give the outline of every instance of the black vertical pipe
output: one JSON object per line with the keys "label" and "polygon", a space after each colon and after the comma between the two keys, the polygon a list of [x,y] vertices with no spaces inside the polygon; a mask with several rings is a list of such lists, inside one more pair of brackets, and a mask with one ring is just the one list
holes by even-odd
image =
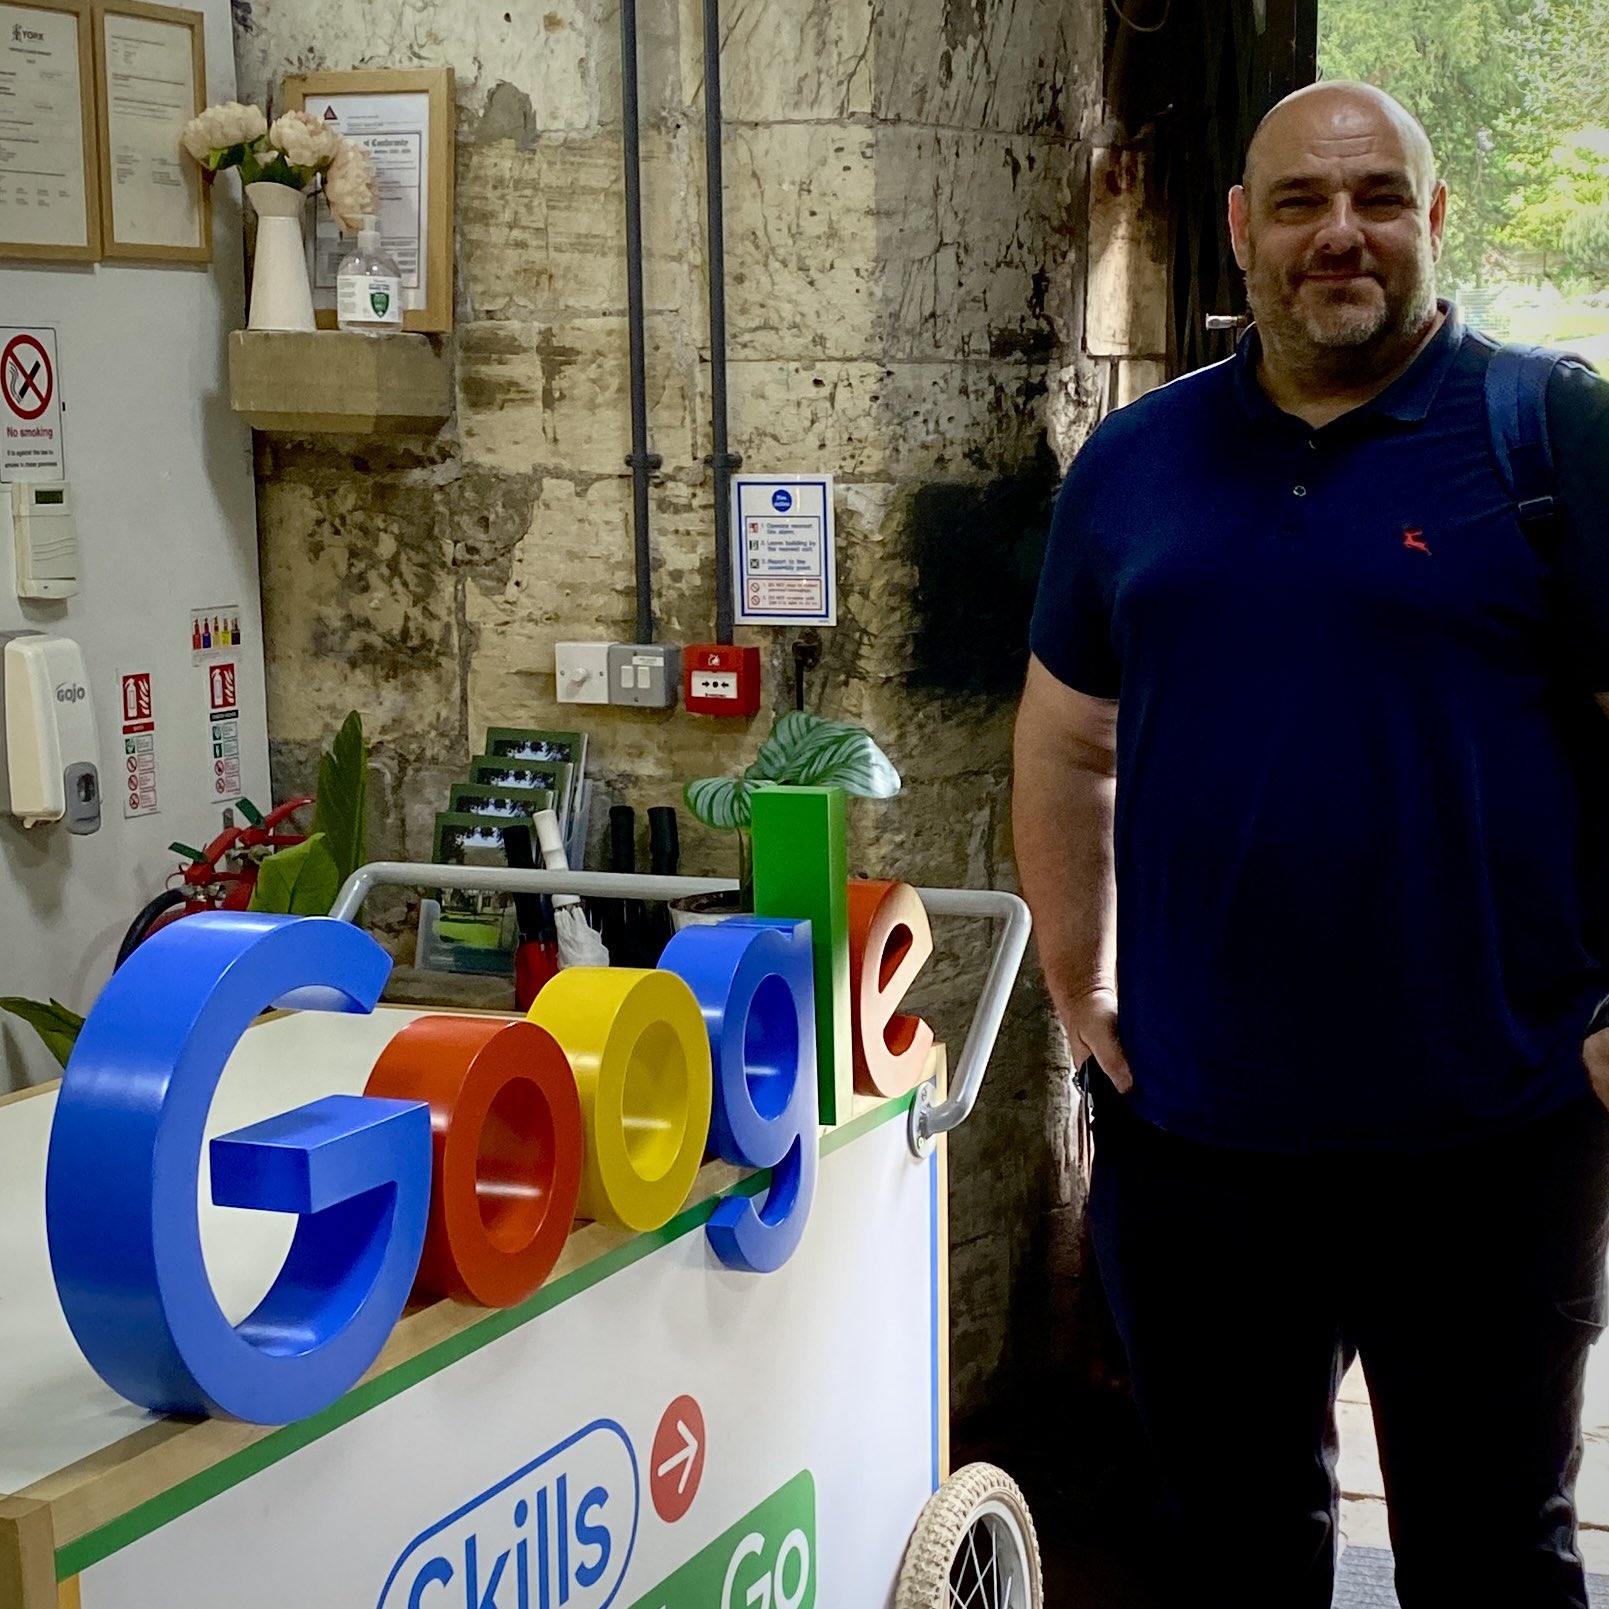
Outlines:
{"label": "black vertical pipe", "polygon": [[649,452],[646,389],[641,180],[636,0],[620,0],[628,310],[632,451],[627,461],[633,472],[633,519],[636,608],[635,642],[648,643],[654,641],[649,506],[650,474],[661,466],[660,456]]}
{"label": "black vertical pipe", "polygon": [[703,0],[705,139],[710,335],[712,452],[705,462],[712,467],[715,513],[716,642],[733,642],[733,595],[731,557],[731,473],[741,466],[741,457],[730,452],[728,439],[726,326],[722,160],[722,114],[720,68],[719,0]]}

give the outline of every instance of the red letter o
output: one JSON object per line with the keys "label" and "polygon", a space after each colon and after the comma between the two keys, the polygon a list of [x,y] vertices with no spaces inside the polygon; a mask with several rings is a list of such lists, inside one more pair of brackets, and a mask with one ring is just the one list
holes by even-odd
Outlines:
{"label": "red letter o", "polygon": [[564,1246],[574,1217],[584,1157],[582,1118],[575,1080],[566,1056],[550,1033],[532,1023],[468,1017],[423,1017],[410,1022],[389,1042],[370,1075],[365,1094],[428,1102],[431,1109],[433,1161],[429,1223],[414,1296],[449,1296],[496,1308],[511,1307],[534,1293],[546,1279]]}

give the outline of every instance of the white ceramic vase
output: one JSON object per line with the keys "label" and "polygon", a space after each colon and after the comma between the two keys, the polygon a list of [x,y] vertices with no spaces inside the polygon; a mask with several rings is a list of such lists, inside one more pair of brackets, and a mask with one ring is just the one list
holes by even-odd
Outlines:
{"label": "white ceramic vase", "polygon": [[316,326],[307,269],[302,222],[305,195],[289,186],[270,182],[257,182],[244,187],[258,218],[248,326],[252,330],[313,331]]}

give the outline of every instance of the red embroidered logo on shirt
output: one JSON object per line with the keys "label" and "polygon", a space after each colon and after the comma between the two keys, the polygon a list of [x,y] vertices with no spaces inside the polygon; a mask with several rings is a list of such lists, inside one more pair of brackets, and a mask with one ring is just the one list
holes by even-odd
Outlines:
{"label": "red embroidered logo on shirt", "polygon": [[1423,529],[1406,525],[1403,529],[1403,547],[1429,555],[1431,551],[1428,545],[1423,541]]}

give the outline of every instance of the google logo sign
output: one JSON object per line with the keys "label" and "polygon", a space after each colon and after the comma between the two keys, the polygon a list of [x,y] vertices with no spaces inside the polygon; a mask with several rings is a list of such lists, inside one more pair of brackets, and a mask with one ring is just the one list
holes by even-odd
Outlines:
{"label": "google logo sign", "polygon": [[47,1234],[59,1298],[77,1343],[99,1376],[128,1399],[159,1412],[220,1415],[271,1425],[310,1417],[344,1394],[374,1361],[407,1303],[449,1297],[495,1309],[523,1302],[548,1278],[578,1217],[641,1233],[664,1225],[684,1204],[706,1155],[772,1175],[763,1196],[732,1194],[717,1205],[705,1233],[723,1265],[761,1275],[783,1265],[801,1241],[815,1192],[820,1114],[839,1120],[847,1084],[887,1097],[913,1088],[925,1073],[932,1031],[896,1009],[933,949],[926,914],[914,891],[901,883],[845,880],[843,797],[838,790],[773,788],[754,798],[755,883],[797,898],[800,916],[746,916],[676,934],[656,969],[570,969],[550,981],[523,1020],[431,1015],[408,1022],[383,1049],[360,1095],[332,1095],[210,1142],[213,1203],[290,1214],[297,1220],[286,1262],[258,1308],[236,1325],[220,1309],[204,1265],[197,1194],[207,1113],[230,1051],[265,1008],[372,1012],[391,969],[390,958],[370,936],[343,921],[224,912],[195,915],[154,934],[111,979],[85,1022],[59,1092],[46,1173]]}

